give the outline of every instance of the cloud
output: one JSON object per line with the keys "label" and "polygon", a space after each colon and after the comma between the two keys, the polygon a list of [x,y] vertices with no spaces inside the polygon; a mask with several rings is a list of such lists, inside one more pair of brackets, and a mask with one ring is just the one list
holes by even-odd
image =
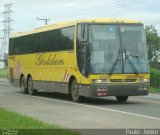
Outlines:
{"label": "cloud", "polygon": [[130,18],[137,19],[144,22],[145,23],[149,25],[150,24],[154,24],[152,25],[156,24],[160,24],[160,13],[145,12],[141,12],[137,13],[129,13],[123,16]]}
{"label": "cloud", "polygon": [[[25,26],[27,26],[26,28],[32,27],[33,24],[38,27],[39,25],[44,23],[35,19],[38,17],[46,17],[51,19],[50,23],[54,23],[59,21],[70,20],[78,19],[83,18],[90,18],[111,17],[121,17],[139,20],[143,22],[146,26],[152,24],[157,26],[157,29],[160,23],[160,10],[158,6],[157,8],[157,4],[159,6],[160,1],[158,0],[150,1],[150,3],[145,2],[141,4],[133,6],[125,7],[121,6],[124,4],[116,4],[117,0],[109,1],[111,0],[57,0],[7,0],[1,0],[0,7],[0,11],[3,11],[4,9],[3,5],[12,2],[13,4],[13,10],[15,11],[13,14],[13,20],[15,20],[13,26],[13,28],[17,29],[21,29],[21,27],[25,28]],[[90,9],[94,9],[93,13],[92,11],[88,12]],[[77,11],[81,11],[79,12],[77,14]],[[86,9],[87,9],[89,10],[87,12]],[[2,24],[0,27],[3,27]],[[86,12],[84,12],[85,9]]]}
{"label": "cloud", "polygon": [[75,3],[71,3],[73,2],[69,3],[65,3],[64,6],[68,7],[75,6]]}
{"label": "cloud", "polygon": [[138,13],[129,13],[124,15],[125,18],[130,18],[138,20],[142,22],[143,22],[143,23],[145,26],[150,25],[154,25],[156,28],[160,36],[160,13],[146,12],[140,12]]}

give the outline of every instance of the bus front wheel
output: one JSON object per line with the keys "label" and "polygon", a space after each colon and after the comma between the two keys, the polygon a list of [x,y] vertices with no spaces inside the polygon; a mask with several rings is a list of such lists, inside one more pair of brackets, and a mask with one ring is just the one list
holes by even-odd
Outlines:
{"label": "bus front wheel", "polygon": [[76,79],[75,78],[72,82],[71,88],[71,92],[72,100],[75,102],[79,102],[80,98],[79,91],[79,87]]}
{"label": "bus front wheel", "polygon": [[21,91],[23,94],[27,94],[28,92],[26,85],[24,76],[22,76],[20,81],[21,87]]}
{"label": "bus front wheel", "polygon": [[34,90],[33,87],[33,82],[32,77],[29,77],[28,82],[27,80],[27,84],[29,95],[35,95],[37,92],[37,90]]}
{"label": "bus front wheel", "polygon": [[116,96],[117,101],[123,103],[127,101],[128,97],[129,96]]}

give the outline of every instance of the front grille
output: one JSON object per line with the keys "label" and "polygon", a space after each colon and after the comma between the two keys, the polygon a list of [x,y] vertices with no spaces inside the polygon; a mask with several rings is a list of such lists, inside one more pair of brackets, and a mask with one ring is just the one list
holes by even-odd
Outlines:
{"label": "front grille", "polygon": [[122,82],[122,79],[110,79],[111,82]]}
{"label": "front grille", "polygon": [[134,82],[138,79],[110,79],[110,82]]}
{"label": "front grille", "polygon": [[125,82],[134,82],[138,79],[125,79]]}

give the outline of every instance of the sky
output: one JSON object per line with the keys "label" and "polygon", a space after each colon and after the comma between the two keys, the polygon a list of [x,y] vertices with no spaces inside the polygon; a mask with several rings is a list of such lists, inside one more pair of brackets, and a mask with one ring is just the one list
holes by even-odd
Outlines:
{"label": "sky", "polygon": [[[37,17],[42,18],[46,18],[50,19],[49,24],[51,24],[63,21],[82,19],[89,18],[125,18],[134,19],[142,21],[145,25],[154,25],[158,31],[158,32],[160,36],[160,0],[105,0],[1,0],[0,5],[0,12],[4,12],[4,4],[12,3],[12,10],[14,11],[12,14],[12,21],[13,19],[12,26],[13,32],[17,32],[29,30],[42,26],[45,24],[43,20],[37,20]],[[3,14],[1,14],[0,17],[0,22],[3,21]],[[3,23],[0,23],[0,29],[3,29]],[[4,36],[2,31],[0,31],[0,32],[0,37]]]}

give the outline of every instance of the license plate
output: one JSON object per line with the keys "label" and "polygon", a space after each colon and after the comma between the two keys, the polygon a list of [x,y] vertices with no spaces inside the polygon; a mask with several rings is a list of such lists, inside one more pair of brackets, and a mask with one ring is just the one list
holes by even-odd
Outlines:
{"label": "license plate", "polygon": [[107,92],[97,92],[97,96],[107,96]]}

